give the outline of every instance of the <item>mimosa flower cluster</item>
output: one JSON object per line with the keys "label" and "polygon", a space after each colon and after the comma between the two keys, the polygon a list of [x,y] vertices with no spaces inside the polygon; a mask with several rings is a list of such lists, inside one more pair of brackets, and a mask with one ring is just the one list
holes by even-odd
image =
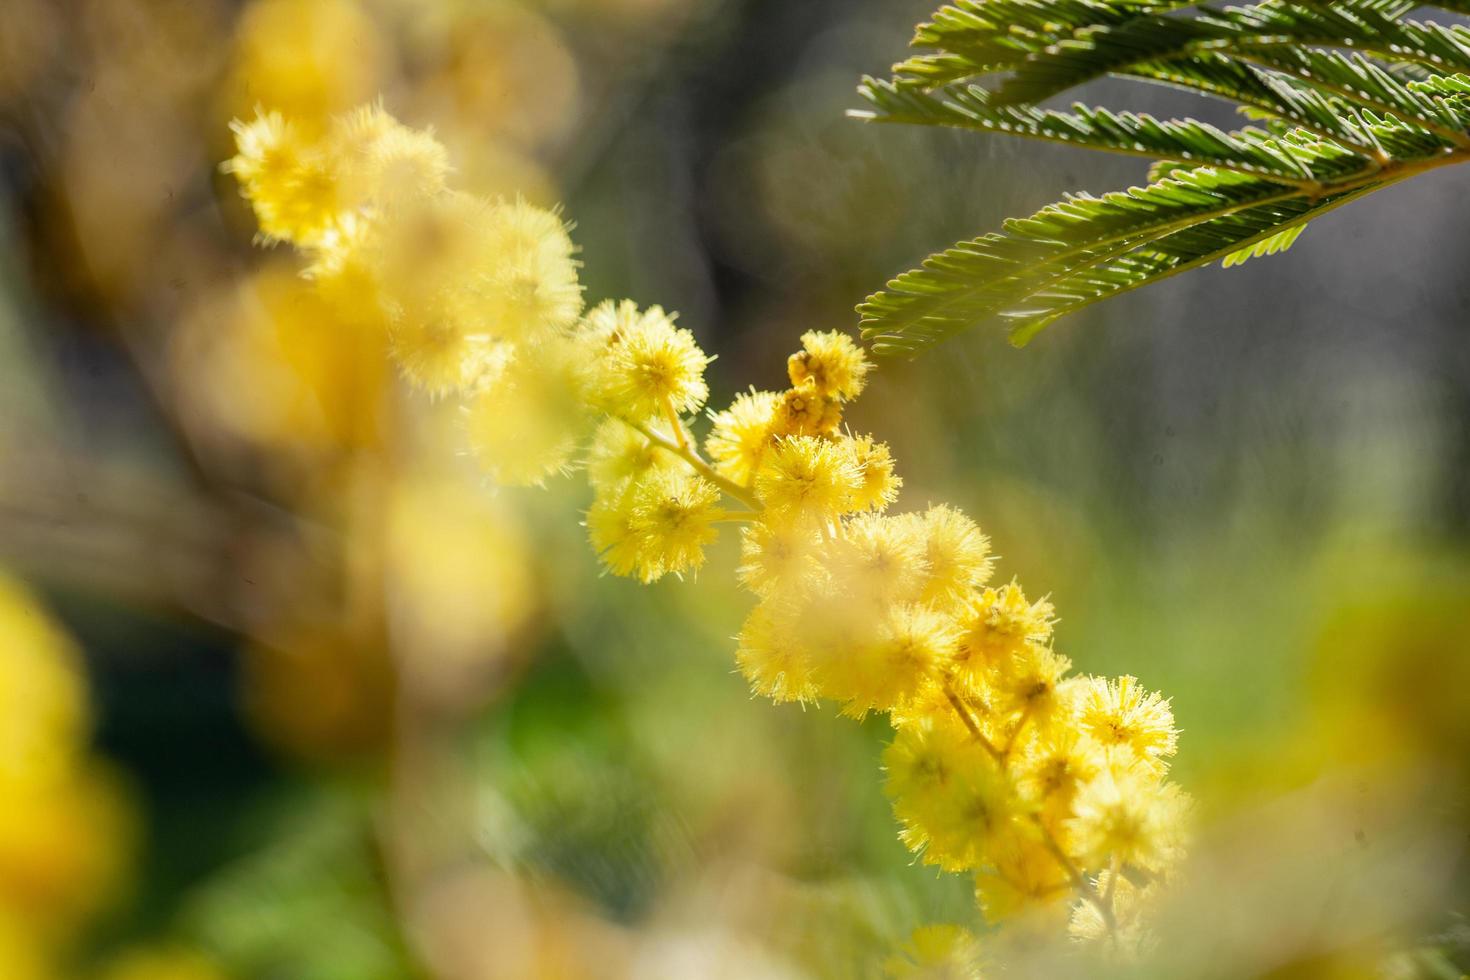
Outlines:
{"label": "mimosa flower cluster", "polygon": [[[1143,937],[1134,911],[1148,908],[1180,859],[1187,797],[1166,779],[1178,736],[1168,701],[1134,680],[1070,675],[1071,662],[1053,647],[1053,606],[1027,596],[1016,582],[994,584],[990,541],[972,519],[951,506],[895,513],[901,483],[888,445],[847,428],[844,414],[865,387],[872,366],[856,343],[839,332],[809,332],[787,362],[789,388],[741,393],[723,410],[708,411],[707,354],[661,309],[611,300],[584,311],[571,239],[558,215],[529,205],[485,200],[447,187],[447,155],[428,133],[407,129],[376,106],[316,126],[298,125],[269,112],[235,126],[240,153],[226,165],[255,209],[264,239],[291,242],[310,259],[305,274],[385,330],[388,350],[407,379],[434,395],[463,398],[466,445],[498,481],[535,484],[581,460],[595,494],[585,520],[591,544],[608,570],[646,582],[699,570],[722,527],[738,526],[742,543],[737,579],[757,599],[738,639],[737,662],[754,691],[777,701],[832,701],[851,717],[885,712],[896,732],[883,760],[902,839],[930,865],[974,875],[980,905],[992,921],[1032,912],[1054,913],[1080,939]],[[690,428],[703,412],[710,422],[702,443]]]}

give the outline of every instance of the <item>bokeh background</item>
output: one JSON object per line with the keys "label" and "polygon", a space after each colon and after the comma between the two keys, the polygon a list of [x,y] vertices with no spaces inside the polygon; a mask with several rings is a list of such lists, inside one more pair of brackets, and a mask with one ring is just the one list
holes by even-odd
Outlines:
{"label": "bokeh background", "polygon": [[[775,388],[802,330],[854,327],[853,303],[925,254],[1078,189],[1107,190],[1143,180],[1143,164],[993,137],[870,126],[848,118],[858,77],[895,61],[929,3],[883,0],[6,0],[0,22],[0,754],[0,977],[124,980],[872,976],[918,924],[978,924],[969,881],[918,867],[897,840],[877,769],[886,726],[750,699],[731,659],[742,610],[727,540],[697,580],[645,586],[600,576],[578,521],[589,495],[574,477],[537,492],[487,488],[457,453],[453,413],[407,391],[370,337],[301,282],[290,254],[252,246],[253,220],[217,163],[232,153],[228,121],[261,105],[310,117],[377,99],[411,126],[431,126],[450,148],[461,188],[566,205],[591,301],[622,296],[675,309],[709,352],[716,404],[750,384]],[[1129,673],[1170,695],[1183,735],[1175,773],[1200,802],[1195,883],[1170,913],[1156,976],[1460,976],[1469,966],[1466,790],[1470,775],[1470,290],[1463,223],[1470,173],[1423,177],[1317,221],[1287,255],[1184,276],[1057,324],[1023,352],[980,330],[912,363],[885,362],[851,421],[893,445],[909,507],[947,500],[979,519],[1011,574],[1057,604],[1060,646],[1084,672]],[[1232,124],[1227,109],[1188,96],[1103,81],[1086,98]]]}

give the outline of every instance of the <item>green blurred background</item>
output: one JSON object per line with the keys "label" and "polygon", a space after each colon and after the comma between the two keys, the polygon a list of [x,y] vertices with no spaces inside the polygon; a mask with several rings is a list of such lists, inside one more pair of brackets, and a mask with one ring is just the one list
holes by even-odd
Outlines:
{"label": "green blurred background", "polygon": [[[715,405],[748,386],[775,387],[802,330],[854,327],[853,303],[925,254],[1074,191],[1142,182],[1143,165],[997,138],[870,126],[847,118],[857,79],[894,61],[928,4],[885,0],[318,0],[7,0],[0,37],[0,562],[31,589],[0,617],[0,644],[27,617],[52,617],[80,650],[93,721],[89,759],[115,787],[105,816],[76,824],[116,858],[85,868],[20,867],[0,925],[6,977],[240,978],[870,976],[917,924],[977,921],[969,881],[918,867],[897,839],[877,768],[887,726],[750,699],[731,657],[745,601],[731,586],[732,540],[694,581],[641,585],[600,576],[578,521],[589,497],[574,477],[541,492],[484,488],[456,457],[442,407],[414,403],[374,348],[306,294],[285,251],[252,248],[253,222],[217,163],[232,153],[227,122],[261,104],[299,115],[340,111],[378,97],[408,125],[436,127],[469,190],[566,204],[591,301],[622,296],[675,309],[709,352]],[[1058,646],[1085,672],[1130,673],[1170,696],[1183,734],[1175,774],[1199,801],[1203,859],[1157,976],[1459,976],[1468,960],[1465,788],[1470,769],[1470,354],[1461,210],[1470,175],[1445,171],[1320,219],[1288,255],[1174,279],[1058,324],[1023,353],[980,331],[911,363],[885,362],[849,421],[893,446],[910,508],[947,500],[979,519],[1011,574],[1059,608]],[[1175,93],[1128,89],[1128,106],[1231,122],[1219,106]],[[30,882],[89,899],[42,910]],[[37,696],[18,665],[0,679],[20,703]],[[1115,101],[1124,83],[1105,81],[1084,96]]]}

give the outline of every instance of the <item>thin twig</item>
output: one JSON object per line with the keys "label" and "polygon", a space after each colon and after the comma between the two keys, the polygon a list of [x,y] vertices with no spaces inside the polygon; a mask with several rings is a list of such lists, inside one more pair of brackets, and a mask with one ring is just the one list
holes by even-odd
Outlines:
{"label": "thin twig", "polygon": [[1076,890],[1082,897],[1096,908],[1111,936],[1116,936],[1117,924],[1110,902],[1104,900],[1057,842],[1055,837],[1038,814],[1033,814],[1032,819],[1040,831],[1043,844],[1058,862]]}
{"label": "thin twig", "polygon": [[954,690],[947,679],[943,686],[944,693],[961,720],[972,736],[998,763],[1003,763],[1003,757],[993,744],[980,730],[970,713]]}
{"label": "thin twig", "polygon": [[763,511],[763,507],[758,498],[748,489],[720,475],[701,457],[689,447],[680,445],[660,435],[642,424],[623,419],[624,423],[635,429],[656,445],[678,456],[694,468],[701,476],[721,489],[724,493],[741,502],[755,512]]}
{"label": "thin twig", "polygon": [[1014,747],[1022,731],[1030,719],[1034,707],[1029,703],[1023,711],[1014,728],[1007,739],[1006,743],[1001,752],[1002,758],[1008,758]]}
{"label": "thin twig", "polygon": [[[1116,920],[1109,900],[1105,900],[1072,861],[1038,814],[1031,814],[1032,819],[1041,833],[1043,844],[1060,865],[1077,893],[1097,909],[1111,936],[1116,937]],[[1005,757],[982,732],[947,679],[942,686],[946,697],[973,738],[1004,768]]]}

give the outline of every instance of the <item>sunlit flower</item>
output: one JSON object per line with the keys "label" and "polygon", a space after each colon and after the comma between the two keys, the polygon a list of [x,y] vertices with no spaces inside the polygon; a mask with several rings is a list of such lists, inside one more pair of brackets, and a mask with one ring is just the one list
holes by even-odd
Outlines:
{"label": "sunlit flower", "polygon": [[705,441],[705,451],[718,473],[742,485],[749,484],[770,447],[773,436],[774,414],[780,400],[776,393],[753,390],[737,395],[729,407],[712,415],[712,428]]}
{"label": "sunlit flower", "polygon": [[809,435],[778,439],[755,479],[756,493],[767,508],[774,513],[797,517],[833,519],[850,508],[854,495],[860,487],[862,477],[850,455],[833,443]]}
{"label": "sunlit flower", "polygon": [[823,394],[813,384],[807,383],[787,391],[776,405],[771,422],[772,431],[778,436],[805,435],[830,435],[836,431],[841,422],[841,404],[836,398]]}
{"label": "sunlit flower", "polygon": [[762,604],[756,606],[748,616],[737,639],[736,660],[753,692],[778,702],[815,700],[818,692],[812,676],[813,666],[810,652],[803,643],[803,630],[798,622],[780,606]]}
{"label": "sunlit flower", "polygon": [[636,421],[654,416],[698,411],[709,394],[703,375],[709,359],[700,349],[689,331],[674,327],[672,319],[657,305],[631,316],[625,304],[619,304],[611,315],[601,307],[588,317],[588,332],[602,344],[601,359],[594,364],[593,396],[604,410]]}
{"label": "sunlit flower", "polygon": [[989,541],[976,524],[957,509],[944,505],[936,505],[922,514],[922,527],[927,575],[923,591],[925,600],[947,603],[965,598],[975,589],[983,586],[991,575],[993,564]]}
{"label": "sunlit flower", "polygon": [[698,569],[704,563],[706,546],[718,535],[713,524],[725,513],[719,505],[720,494],[717,488],[688,471],[655,467],[630,483],[619,495],[600,498],[588,516],[589,532],[606,565],[617,574],[632,574],[649,583],[667,574],[677,574]]}
{"label": "sunlit flower", "polygon": [[894,463],[887,444],[875,442],[870,436],[853,436],[842,441],[860,473],[859,485],[850,504],[853,510],[884,509],[895,500],[903,480],[894,474]]}
{"label": "sunlit flower", "polygon": [[791,355],[788,361],[788,372],[794,387],[810,384],[819,393],[832,396],[839,400],[851,400],[861,393],[871,366],[860,348],[846,335],[838,331],[820,332],[812,331],[802,335],[803,350]]}
{"label": "sunlit flower", "polygon": [[1075,694],[1078,727],[1104,748],[1122,750],[1131,757],[1161,772],[1167,768],[1169,758],[1176,751],[1178,734],[1168,699],[1142,688],[1134,677],[1127,675],[1111,680],[1094,676],[1082,679]]}

